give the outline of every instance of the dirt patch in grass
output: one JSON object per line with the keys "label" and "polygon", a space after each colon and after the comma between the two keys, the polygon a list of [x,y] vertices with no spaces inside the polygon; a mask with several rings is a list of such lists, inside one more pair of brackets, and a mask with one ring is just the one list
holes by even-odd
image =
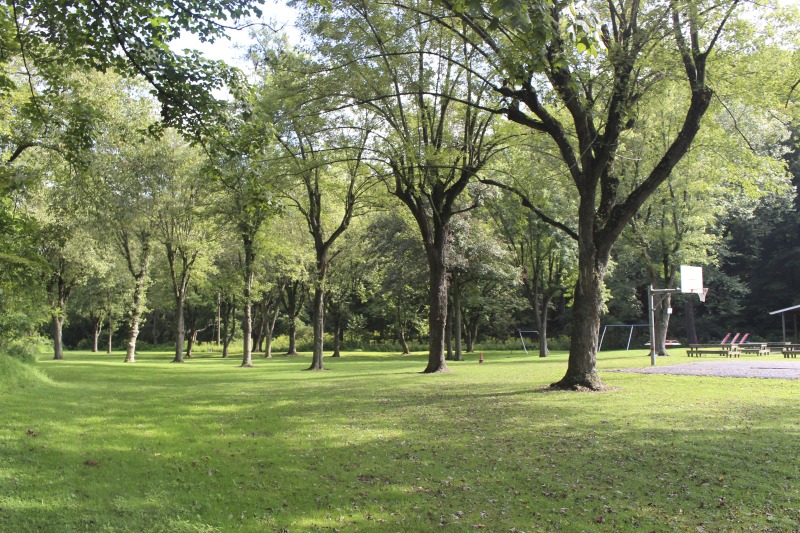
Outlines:
{"label": "dirt patch in grass", "polygon": [[717,361],[703,361],[662,366],[620,369],[615,371],[654,374],[690,375],[701,376],[790,379],[800,379],[800,361],[776,361],[772,360],[766,361],[738,360],[721,360]]}

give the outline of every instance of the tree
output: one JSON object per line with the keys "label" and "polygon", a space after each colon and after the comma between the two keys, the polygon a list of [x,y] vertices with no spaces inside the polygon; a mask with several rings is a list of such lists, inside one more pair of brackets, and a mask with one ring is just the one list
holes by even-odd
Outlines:
{"label": "tree", "polygon": [[165,137],[165,142],[170,143],[175,163],[175,172],[164,176],[166,181],[162,189],[163,204],[157,215],[157,226],[160,238],[165,249],[175,306],[176,329],[175,336],[175,355],[173,362],[184,362],[183,352],[186,329],[184,314],[184,309],[191,278],[198,265],[205,268],[208,264],[203,255],[210,250],[210,241],[213,233],[208,214],[204,212],[203,184],[200,172],[200,154],[175,138]]}
{"label": "tree", "polygon": [[[680,264],[709,264],[715,257],[715,250],[719,248],[718,222],[728,212],[751,213],[762,195],[789,194],[789,179],[785,172],[780,147],[789,134],[771,110],[748,102],[749,98],[728,97],[723,104],[712,107],[709,114],[714,117],[697,136],[696,144],[699,148],[689,152],[675,168],[664,184],[632,219],[621,236],[622,254],[634,253],[636,262],[643,266],[649,284],[658,289],[675,287]],[[658,143],[647,142],[639,136],[632,135],[622,141],[625,158],[618,163],[621,171],[635,184],[642,180],[641,170],[658,152]],[[647,111],[640,113],[639,120],[666,135],[677,126],[668,122],[669,116],[660,106],[670,107],[674,101],[674,92],[670,86]],[[671,296],[667,293],[655,296],[656,353],[667,356],[666,339],[671,313]],[[693,310],[690,302],[685,309],[691,314]]]}
{"label": "tree", "polygon": [[[260,16],[261,12],[251,0],[147,0],[133,3],[125,0],[104,2],[77,0],[67,2],[53,1],[15,0],[3,10],[3,23],[0,27],[0,67],[17,61],[27,76],[41,76],[45,81],[45,91],[57,91],[65,76],[76,70],[116,71],[127,76],[140,76],[145,79],[161,105],[161,114],[167,124],[195,130],[200,129],[203,121],[221,105],[213,95],[214,90],[233,80],[236,74],[223,63],[205,60],[196,52],[177,54],[167,44],[185,32],[194,33],[203,42],[214,42],[228,28],[220,20],[235,20],[252,15]],[[17,81],[4,72],[0,77],[0,88],[7,89],[16,85]],[[30,106],[37,107],[39,98],[31,84]],[[15,145],[13,155],[28,148],[29,140]],[[29,78],[22,83],[27,86]]]}
{"label": "tree", "polygon": [[279,141],[295,165],[300,184],[299,190],[290,188],[286,195],[288,201],[303,215],[314,243],[315,261],[314,291],[312,309],[312,319],[314,334],[311,366],[307,370],[323,370],[323,343],[326,282],[331,261],[338,251],[332,251],[333,245],[348,227],[353,217],[357,215],[365,195],[373,184],[371,172],[362,160],[370,128],[363,129],[362,134],[351,139],[346,136],[332,141],[352,149],[339,148],[332,164],[318,159],[323,148],[316,143],[321,140],[319,133],[303,131],[295,126],[285,137],[279,136]]}
{"label": "tree", "polygon": [[274,167],[269,166],[270,156],[265,154],[270,148],[265,143],[255,144],[253,140],[258,138],[255,132],[247,129],[239,116],[231,119],[239,126],[227,130],[228,137],[222,143],[211,145],[212,158],[215,162],[211,170],[225,201],[220,204],[221,212],[228,218],[241,243],[240,253],[241,271],[243,284],[241,293],[243,312],[242,326],[244,338],[242,368],[252,367],[252,319],[253,287],[259,247],[258,235],[265,222],[277,212],[277,206],[274,202],[274,190],[278,188],[274,175]]}
{"label": "tree", "polygon": [[150,281],[150,270],[154,246],[157,242],[159,213],[162,208],[163,192],[167,182],[174,176],[177,170],[174,147],[169,141],[169,136],[160,139],[149,136],[143,128],[153,120],[151,102],[135,93],[137,87],[117,78],[110,78],[98,89],[107,99],[106,127],[88,156],[88,160],[73,189],[90,208],[101,229],[111,235],[124,260],[134,285],[128,316],[129,333],[125,362],[135,363],[136,344],[146,305],[146,291]]}
{"label": "tree", "polygon": [[425,268],[426,260],[425,252],[414,231],[414,222],[409,213],[400,213],[393,210],[387,210],[376,215],[369,223],[366,233],[364,257],[358,264],[366,264],[368,268],[361,268],[363,277],[368,271],[372,276],[365,285],[374,289],[367,288],[370,301],[368,307],[370,314],[378,316],[386,323],[393,336],[400,344],[404,356],[410,353],[408,342],[411,336],[425,331],[427,325],[423,315],[426,309],[427,296],[425,286],[428,276]]}
{"label": "tree", "polygon": [[[473,343],[477,334],[477,329],[482,310],[487,307],[486,302],[481,301],[481,295],[487,294],[498,295],[492,288],[496,285],[504,285],[514,281],[517,275],[509,261],[510,257],[499,237],[488,224],[481,222],[481,210],[463,214],[454,224],[453,234],[448,255],[448,269],[452,278],[451,286],[453,317],[452,321],[454,345],[452,360],[463,361],[462,340],[466,332],[468,340],[468,351],[472,351]],[[472,311],[468,320],[463,319],[468,310]]]}
{"label": "tree", "polygon": [[574,280],[575,254],[573,243],[567,238],[543,222],[528,209],[514,202],[515,198],[506,194],[487,205],[487,209],[491,214],[508,250],[513,253],[517,274],[518,287],[532,311],[538,337],[540,358],[549,355],[548,336],[549,313],[556,299],[566,293],[569,282]]}
{"label": "tree", "polygon": [[446,372],[444,344],[448,302],[448,284],[446,252],[452,218],[474,206],[467,193],[468,187],[502,145],[492,134],[492,114],[479,109],[490,89],[471,69],[476,58],[460,37],[441,32],[439,27],[426,24],[428,18],[411,10],[403,14],[374,2],[336,2],[330,13],[318,15],[326,21],[314,27],[329,33],[319,36],[320,50],[332,60],[331,71],[339,75],[340,96],[372,114],[385,125],[386,131],[376,138],[372,156],[386,177],[387,189],[412,212],[423,241],[429,268],[429,355],[425,373]]}
{"label": "tree", "polygon": [[[490,11],[481,3],[464,4],[443,0],[450,17],[433,14],[435,20],[460,35],[487,60],[486,81],[507,103],[496,111],[533,132],[546,135],[558,153],[578,195],[577,225],[573,228],[557,220],[553,206],[548,210],[524,197],[537,214],[578,242],[578,274],[573,303],[572,341],[566,375],[553,387],[603,389],[596,371],[596,357],[603,300],[603,280],[614,243],[634,215],[665,180],[691,146],[714,94],[708,82],[708,62],[738,1],[709,6],[699,2],[614,2],[598,6],[599,24],[593,25],[572,5],[538,3],[506,11],[500,6]],[[645,95],[663,79],[680,76],[684,81],[681,127],[653,166],[644,172],[642,182],[628,187],[616,168],[621,138],[636,128],[637,111],[647,104]],[[598,51],[591,33],[596,26],[603,49]]]}

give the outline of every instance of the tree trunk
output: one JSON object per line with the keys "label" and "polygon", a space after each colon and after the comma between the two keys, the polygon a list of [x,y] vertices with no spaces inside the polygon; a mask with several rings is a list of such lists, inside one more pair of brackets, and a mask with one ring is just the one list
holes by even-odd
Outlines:
{"label": "tree trunk", "polygon": [[409,355],[410,353],[409,347],[406,338],[405,332],[405,328],[401,327],[399,333],[399,339],[403,351],[402,355]]}
{"label": "tree trunk", "polygon": [[253,367],[252,360],[252,339],[251,335],[252,323],[252,304],[247,296],[245,296],[245,303],[242,323],[243,333],[243,357],[241,367],[248,368]]}
{"label": "tree trunk", "polygon": [[190,328],[189,333],[186,337],[187,345],[185,358],[192,358],[193,352],[193,348],[196,341],[197,334],[197,330],[193,328]]}
{"label": "tree trunk", "polygon": [[57,315],[57,314],[53,316],[52,323],[52,329],[54,352],[54,360],[64,360],[63,349],[62,335],[64,319],[63,316]]}
{"label": "tree trunk", "polygon": [[308,370],[323,370],[324,326],[325,304],[325,284],[328,265],[325,250],[317,249],[317,277],[315,285],[312,316],[313,326],[313,342],[312,361]]}
{"label": "tree trunk", "polygon": [[256,256],[254,249],[253,235],[248,233],[243,233],[244,260],[245,264],[243,298],[244,296],[244,309],[242,326],[243,332],[243,355],[241,367],[245,368],[249,368],[253,367],[252,358],[252,326],[253,322],[252,317],[252,289],[254,277],[254,272],[253,267]]}
{"label": "tree trunk", "polygon": [[341,349],[342,325],[341,327],[342,320],[341,313],[336,313],[334,320],[334,325],[333,340],[334,344],[332,357],[337,358],[341,358]]}
{"label": "tree trunk", "polygon": [[184,358],[183,351],[185,339],[185,327],[184,310],[185,298],[182,296],[176,300],[176,333],[175,356],[172,362],[179,363],[184,363]]}
{"label": "tree trunk", "polygon": [[92,352],[96,354],[99,350],[99,339],[101,335],[102,329],[102,318],[94,318],[93,321],[93,343]]}
{"label": "tree trunk", "polygon": [[276,304],[274,311],[270,320],[269,319],[268,328],[265,337],[266,345],[264,351],[264,358],[272,358],[272,345],[274,330],[279,312]]}
{"label": "tree trunk", "polygon": [[137,277],[135,286],[133,302],[130,319],[130,331],[127,345],[126,356],[124,360],[125,363],[135,363],[135,353],[138,336],[140,332],[140,325],[144,307],[147,264],[145,264]]}
{"label": "tree trunk", "polygon": [[296,349],[296,317],[292,315],[290,322],[288,336],[289,334],[289,347],[286,355],[294,356],[299,355]]}
{"label": "tree trunk", "polygon": [[107,355],[111,355],[112,351],[113,337],[113,332],[114,330],[110,324],[109,327],[108,334]]}
{"label": "tree trunk", "polygon": [[429,352],[428,363],[423,373],[449,372],[445,359],[445,334],[447,318],[448,298],[448,279],[445,264],[445,243],[446,239],[442,238],[440,249],[437,245],[433,247],[434,257],[429,252],[429,302],[430,308],[428,324],[429,328]]}
{"label": "tree trunk", "polygon": [[[191,358],[193,354],[193,347],[196,342],[198,333],[197,322],[198,315],[196,306],[189,306],[187,311],[188,333],[187,337],[186,358]],[[210,326],[207,326],[203,329],[206,329]]]}
{"label": "tree trunk", "polygon": [[297,319],[305,297],[305,284],[298,280],[295,280],[285,284],[283,292],[281,294],[281,300],[284,308],[288,315],[290,321],[288,334],[289,338],[289,347],[286,355],[293,356],[299,355],[296,348]]}
{"label": "tree trunk", "polygon": [[547,326],[549,311],[549,307],[552,296],[548,295],[543,297],[543,300],[539,324],[537,325],[539,337],[539,356],[543,358],[549,356],[549,351],[547,343]]}
{"label": "tree trunk", "polygon": [[475,345],[477,342],[479,322],[480,322],[480,315],[476,313],[474,316],[472,316],[469,322],[467,338],[467,353],[474,353],[475,349]]}
{"label": "tree trunk", "polygon": [[603,301],[602,294],[603,279],[607,264],[607,257],[599,257],[594,245],[592,235],[594,211],[591,207],[587,218],[585,209],[587,203],[591,203],[593,199],[588,202],[582,200],[581,230],[579,244],[579,270],[573,302],[572,334],[567,372],[561,380],[551,385],[553,388],[575,390],[581,388],[596,390],[603,390],[603,385],[596,371],[596,361]]}
{"label": "tree trunk", "polygon": [[453,358],[452,343],[453,333],[452,314],[448,306],[448,315],[446,320],[445,333],[445,343],[446,349],[445,360],[452,360]]}
{"label": "tree trunk", "polygon": [[668,333],[669,320],[671,316],[669,311],[671,304],[671,296],[667,294],[661,296],[659,303],[656,308],[655,313],[655,331],[656,353],[660,356],[669,356],[666,345],[666,340]]}
{"label": "tree trunk", "polygon": [[453,360],[458,361],[464,361],[462,350],[462,324],[461,301],[461,290],[460,283],[453,283],[453,290],[454,330],[454,344],[455,346]]}
{"label": "tree trunk", "polygon": [[254,326],[255,337],[253,344],[253,352],[263,351],[263,340],[266,327],[266,307],[263,301],[257,304],[254,308],[254,316],[257,317],[254,321],[255,327]]}
{"label": "tree trunk", "polygon": [[229,331],[226,330],[226,335],[222,338],[223,346],[223,352],[222,357],[224,358],[228,357],[230,345],[232,341],[235,334],[235,330],[236,320],[232,317],[229,321]]}
{"label": "tree trunk", "polygon": [[324,320],[324,288],[323,281],[318,280],[314,292],[313,314],[312,318],[313,324],[313,349],[311,366],[306,370],[324,370],[323,364]]}
{"label": "tree trunk", "polygon": [[230,343],[234,335],[236,322],[234,318],[236,313],[235,308],[232,304],[226,301],[225,304],[225,310],[220,315],[221,326],[218,331],[221,335],[222,349],[222,358],[227,358],[229,354],[228,352]]}
{"label": "tree trunk", "polygon": [[152,317],[151,324],[151,328],[152,344],[155,345],[159,344],[160,336],[160,331],[158,319],[159,311],[154,309],[150,316]]}
{"label": "tree trunk", "polygon": [[694,306],[693,302],[690,298],[686,298],[684,306],[685,306],[686,326],[687,335],[689,344],[698,344],[695,322],[694,313]]}

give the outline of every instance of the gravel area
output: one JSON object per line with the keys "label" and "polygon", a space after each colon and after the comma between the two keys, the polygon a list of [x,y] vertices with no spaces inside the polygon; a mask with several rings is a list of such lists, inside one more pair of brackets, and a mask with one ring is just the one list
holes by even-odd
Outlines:
{"label": "gravel area", "polygon": [[764,361],[736,360],[720,360],[718,361],[702,361],[679,364],[639,368],[621,369],[616,371],[655,374],[692,375],[701,376],[792,379],[800,379],[800,360]]}

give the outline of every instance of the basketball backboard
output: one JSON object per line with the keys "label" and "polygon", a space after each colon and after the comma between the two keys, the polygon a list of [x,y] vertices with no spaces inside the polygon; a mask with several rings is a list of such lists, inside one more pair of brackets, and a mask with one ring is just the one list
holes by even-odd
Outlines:
{"label": "basketball backboard", "polygon": [[703,276],[702,267],[698,267],[686,265],[681,265],[680,269],[681,279],[681,293],[697,293],[702,303],[704,302],[708,289],[703,287]]}

